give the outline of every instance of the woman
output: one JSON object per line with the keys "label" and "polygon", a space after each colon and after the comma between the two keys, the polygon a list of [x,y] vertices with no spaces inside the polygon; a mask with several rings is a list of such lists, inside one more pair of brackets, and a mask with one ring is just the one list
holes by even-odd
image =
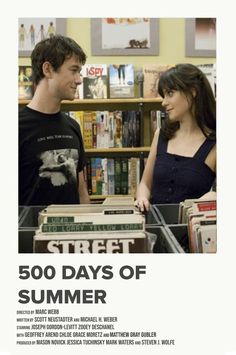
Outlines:
{"label": "woman", "polygon": [[137,204],[141,211],[148,210],[150,203],[155,204],[178,203],[186,199],[199,198],[205,195],[210,191],[216,176],[216,105],[215,98],[207,78],[197,67],[191,64],[179,64],[162,73],[158,86],[159,93],[163,98],[162,104],[164,107],[168,116],[161,129],[156,131],[154,136],[149,155],[142,178],[137,190]]}

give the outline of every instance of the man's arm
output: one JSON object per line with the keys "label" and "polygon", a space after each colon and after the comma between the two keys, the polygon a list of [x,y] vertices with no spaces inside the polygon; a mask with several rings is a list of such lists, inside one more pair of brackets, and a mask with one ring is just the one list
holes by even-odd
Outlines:
{"label": "man's arm", "polygon": [[86,183],[85,183],[83,171],[79,172],[79,189],[80,203],[83,204],[90,204],[90,200],[89,195],[87,189]]}

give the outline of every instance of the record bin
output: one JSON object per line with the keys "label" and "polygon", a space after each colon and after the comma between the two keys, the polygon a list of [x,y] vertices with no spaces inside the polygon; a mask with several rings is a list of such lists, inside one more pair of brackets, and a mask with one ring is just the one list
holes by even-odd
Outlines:
{"label": "record bin", "polygon": [[[38,218],[39,212],[43,210],[47,206],[19,206],[19,230],[18,253],[33,253],[33,238],[38,227]],[[148,222],[156,225],[161,223],[156,214],[154,210],[152,210],[145,216]],[[152,234],[151,232],[146,231],[148,250],[152,250],[156,240],[156,234]],[[91,209],[95,208],[93,204]]]}
{"label": "record bin", "polygon": [[155,204],[157,205],[152,205],[152,207],[155,213],[158,217],[157,217],[161,222],[163,225],[168,224],[178,224],[179,210],[179,204]]}
{"label": "record bin", "polygon": [[179,204],[157,204],[151,206],[151,217],[148,221],[153,221],[155,217],[158,223],[151,223],[146,225],[146,230],[157,235],[157,239],[153,249],[153,253],[189,253],[189,246],[187,224],[178,224],[179,210]]}
{"label": "record bin", "polygon": [[18,223],[19,227],[18,242],[18,252],[21,253],[32,253],[33,251],[33,237],[35,234],[35,232],[38,228],[38,213],[46,207],[44,206],[19,206],[19,219]]}
{"label": "record bin", "polygon": [[[152,244],[154,245],[153,249],[153,253],[184,253],[189,252],[188,246],[187,225],[178,224],[178,212],[179,204],[170,204],[166,205],[162,205],[153,205],[145,215],[146,221],[146,232],[152,235],[150,239]],[[19,206],[19,232],[18,253],[33,253],[33,237],[38,227],[38,213],[46,207],[44,206]],[[154,234],[156,237],[156,242],[153,236]]]}

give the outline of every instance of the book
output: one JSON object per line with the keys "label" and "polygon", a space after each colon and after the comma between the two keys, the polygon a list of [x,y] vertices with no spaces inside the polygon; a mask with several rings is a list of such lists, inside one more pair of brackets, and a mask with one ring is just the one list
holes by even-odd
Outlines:
{"label": "book", "polygon": [[114,112],[110,111],[109,110],[108,117],[108,132],[109,136],[108,141],[108,147],[114,147],[114,139],[115,135],[114,130],[115,123]]}
{"label": "book", "polygon": [[84,98],[83,91],[84,90],[83,87],[83,80],[81,84],[77,85],[75,94],[74,99],[82,99]]}
{"label": "book", "polygon": [[121,194],[121,159],[120,157],[116,157],[115,159],[114,157],[114,169],[115,177],[114,175],[115,187],[115,194]]}
{"label": "book", "polygon": [[87,64],[82,67],[83,82],[83,98],[86,99],[99,99],[107,98],[107,84],[108,80],[107,73],[107,65],[105,64]]}
{"label": "book", "polygon": [[114,111],[114,147],[120,148],[121,146],[122,148],[122,111],[116,110],[118,111]]}
{"label": "book", "polygon": [[140,145],[140,137],[141,113],[138,111],[129,111],[130,113],[130,119],[132,123],[131,133],[132,135],[132,147],[139,147]]}
{"label": "book", "polygon": [[91,162],[91,158],[88,158],[86,162],[86,178],[88,194],[91,195],[92,195],[92,171]]}
{"label": "book", "polygon": [[111,64],[113,65],[109,65],[109,82],[110,98],[133,98],[134,96],[134,68],[132,64],[119,64],[121,65]]}
{"label": "book", "polygon": [[108,163],[108,158],[102,158],[101,164],[102,166],[101,178],[102,184],[102,195],[107,195],[108,193],[108,165],[107,167]]}
{"label": "book", "polygon": [[152,139],[157,129],[162,127],[163,121],[166,117],[166,115],[165,111],[159,110],[151,110],[150,113],[150,135]]}
{"label": "book", "polygon": [[213,91],[215,98],[216,96],[216,65],[211,63],[207,63],[209,64],[198,64],[196,65],[206,76],[210,84]]}
{"label": "book", "polygon": [[114,195],[115,193],[115,176],[114,163],[114,159],[112,158],[108,158],[107,161],[107,165],[108,183],[108,194],[110,195]]}
{"label": "book", "polygon": [[171,67],[171,65],[165,64],[149,64],[143,66],[144,82],[144,98],[159,98],[160,96],[158,92],[158,85],[159,79],[162,73]]}
{"label": "book", "polygon": [[122,147],[129,147],[130,145],[130,141],[129,126],[129,122],[128,111],[122,111]]}
{"label": "book", "polygon": [[88,112],[90,111],[84,111],[83,118],[83,137],[84,147],[85,149],[89,149],[93,148],[93,123],[96,122],[96,112],[94,111]]}
{"label": "book", "polygon": [[91,157],[91,180],[92,190],[92,194],[95,195],[97,194],[97,161],[95,157]]}
{"label": "book", "polygon": [[121,194],[125,195],[128,194],[128,158],[122,157],[121,160]]}
{"label": "book", "polygon": [[73,118],[79,123],[82,136],[83,136],[84,126],[83,128],[84,116],[84,111],[69,111],[69,116]]}
{"label": "book", "polygon": [[28,100],[32,98],[33,96],[33,91],[32,72],[32,67],[30,66],[21,66],[23,65],[19,66],[18,81],[18,99],[23,99]]}
{"label": "book", "polygon": [[139,181],[140,176],[139,169],[139,163],[140,159],[137,157],[131,157],[129,160],[128,171],[129,169],[128,180],[128,193],[135,197],[136,193],[136,192]]}
{"label": "book", "polygon": [[108,148],[110,144],[109,138],[110,140],[109,125],[110,121],[109,120],[109,112],[107,111],[97,111],[96,117],[97,133],[97,148]]}

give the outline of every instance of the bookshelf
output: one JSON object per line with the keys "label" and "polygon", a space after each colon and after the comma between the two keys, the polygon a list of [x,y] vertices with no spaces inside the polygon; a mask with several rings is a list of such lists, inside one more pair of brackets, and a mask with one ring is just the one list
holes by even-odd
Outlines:
{"label": "bookshelf", "polygon": [[[127,158],[136,157],[140,158],[140,176],[141,178],[144,167],[144,160],[148,155],[150,148],[151,137],[150,122],[150,110],[157,110],[161,109],[161,105],[162,99],[158,98],[137,98],[127,99],[125,98],[121,99],[76,99],[72,101],[66,100],[62,101],[61,110],[66,112],[67,111],[101,111],[106,110],[110,111],[121,110],[135,110],[140,111],[141,115],[140,136],[140,147],[107,148],[101,148],[85,149],[87,157],[115,158],[120,157],[125,157]],[[90,195],[91,201],[102,200],[107,196],[105,195]],[[21,108],[29,103],[29,100],[19,100],[19,108]]]}

